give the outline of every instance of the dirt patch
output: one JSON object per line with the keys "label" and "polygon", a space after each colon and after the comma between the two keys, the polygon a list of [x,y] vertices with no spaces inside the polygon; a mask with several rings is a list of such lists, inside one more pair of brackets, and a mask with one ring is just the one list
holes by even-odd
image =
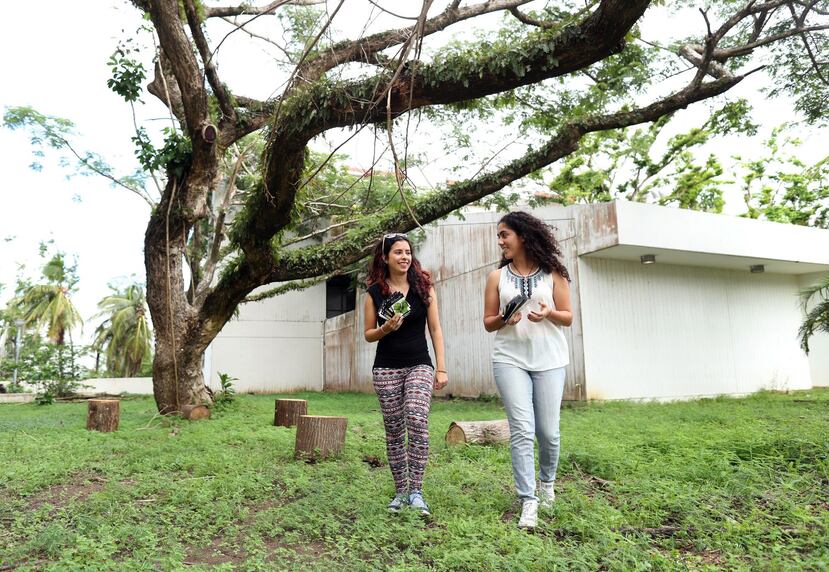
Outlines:
{"label": "dirt patch", "polygon": [[185,546],[185,556],[184,564],[191,565],[200,565],[215,566],[225,564],[242,564],[247,558],[245,551],[241,546],[232,548],[224,546],[222,537],[214,537],[209,545],[205,547],[199,547],[191,545]]}
{"label": "dirt patch", "polygon": [[300,544],[290,544],[285,542],[283,537],[278,536],[272,538],[264,537],[263,541],[269,553],[273,555],[278,552],[290,551],[294,553],[299,560],[310,560],[317,559],[331,552],[332,548],[323,541],[316,539],[310,539]]}
{"label": "dirt patch", "polygon": [[34,511],[47,504],[59,508],[71,502],[84,502],[92,495],[102,491],[107,483],[106,479],[98,475],[83,474],[72,476],[70,482],[50,486],[26,498],[27,510]]}
{"label": "dirt patch", "polygon": [[516,522],[517,521],[522,509],[522,506],[520,500],[516,500],[501,515],[501,521],[505,523]]}
{"label": "dirt patch", "polygon": [[722,552],[714,549],[702,550],[697,550],[689,546],[679,546],[678,548],[683,557],[683,562],[691,559],[698,560],[703,564],[708,565],[721,566],[725,564],[725,558]]}
{"label": "dirt patch", "polygon": [[366,455],[361,460],[371,467],[375,469],[381,467],[385,464],[382,460],[375,456]]}
{"label": "dirt patch", "polygon": [[[188,565],[195,565],[216,566],[224,564],[230,564],[240,569],[249,556],[243,546],[243,539],[224,535],[214,536],[206,547],[189,544],[184,546],[185,556],[184,563]],[[286,494],[283,487],[279,486],[278,490],[283,493],[276,497],[245,504],[248,515],[235,521],[243,531],[254,525],[259,514],[274,508],[282,507],[302,498],[301,496],[293,496]],[[272,537],[263,536],[262,540],[268,553],[272,554],[278,551],[284,552],[286,550],[296,553],[299,557],[316,557],[326,552],[327,548],[323,542],[311,540],[300,545],[287,544],[282,536]]]}
{"label": "dirt patch", "polygon": [[727,560],[721,551],[713,549],[699,550],[692,546],[688,545],[679,545],[675,547],[679,554],[658,546],[654,548],[669,560],[681,562],[685,569],[697,569],[700,565],[707,566],[714,566],[718,569],[724,568],[727,562]]}

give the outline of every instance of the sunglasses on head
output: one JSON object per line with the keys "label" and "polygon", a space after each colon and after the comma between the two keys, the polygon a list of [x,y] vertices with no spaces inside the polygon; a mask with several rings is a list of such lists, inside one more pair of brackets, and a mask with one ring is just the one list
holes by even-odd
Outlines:
{"label": "sunglasses on head", "polygon": [[383,249],[385,249],[386,239],[394,239],[392,243],[398,239],[403,239],[408,241],[406,233],[392,233],[384,235],[383,240]]}

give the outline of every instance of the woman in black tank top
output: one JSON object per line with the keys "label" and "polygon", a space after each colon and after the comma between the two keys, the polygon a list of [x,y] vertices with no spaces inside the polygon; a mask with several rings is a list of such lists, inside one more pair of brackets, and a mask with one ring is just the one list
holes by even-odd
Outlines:
{"label": "woman in black tank top", "polygon": [[[422,269],[413,252],[411,241],[403,234],[389,234],[380,239],[375,247],[367,281],[368,289],[364,305],[366,342],[378,342],[373,368],[373,383],[379,399],[385,427],[388,460],[397,492],[387,508],[395,512],[408,505],[428,516],[429,508],[422,496],[422,483],[428,456],[428,420],[432,391],[444,388],[448,382],[437,300],[430,273]],[[424,332],[428,325],[438,368],[433,368]],[[393,296],[402,300],[394,305],[400,311],[393,313],[384,311]]]}

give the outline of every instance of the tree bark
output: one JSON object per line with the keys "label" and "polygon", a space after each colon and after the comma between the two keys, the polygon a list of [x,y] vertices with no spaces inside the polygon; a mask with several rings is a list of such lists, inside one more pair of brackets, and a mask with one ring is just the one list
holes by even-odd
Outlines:
{"label": "tree bark", "polygon": [[204,384],[202,369],[203,351],[216,334],[214,332],[205,343],[202,334],[204,329],[195,310],[187,300],[183,266],[188,226],[179,213],[184,209],[184,201],[180,199],[187,191],[186,183],[171,177],[162,200],[150,220],[145,237],[145,265],[147,276],[147,301],[152,317],[155,339],[155,351],[153,363],[153,389],[159,412],[164,414],[181,411],[181,405],[199,405],[213,402]]}
{"label": "tree bark", "polygon": [[112,432],[118,429],[120,417],[120,401],[112,399],[92,399],[88,401],[87,426],[87,430],[96,430],[102,432]]}
{"label": "tree bark", "polygon": [[277,399],[275,402],[275,407],[274,426],[292,427],[298,424],[300,416],[307,415],[307,401],[299,399]]}
{"label": "tree bark", "polygon": [[340,453],[344,445],[347,422],[347,418],[343,417],[317,416],[301,415],[297,427],[295,450],[295,459],[314,460],[323,459]]}
{"label": "tree bark", "polygon": [[508,420],[504,420],[468,422],[452,422],[447,432],[445,439],[447,445],[464,444],[464,443],[475,444],[495,444],[509,441],[510,434]]}

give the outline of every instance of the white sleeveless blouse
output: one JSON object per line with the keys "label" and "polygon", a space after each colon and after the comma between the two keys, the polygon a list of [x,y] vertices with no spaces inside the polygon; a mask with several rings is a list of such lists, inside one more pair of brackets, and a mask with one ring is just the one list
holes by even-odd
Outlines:
{"label": "white sleeveless blouse", "polygon": [[530,311],[538,308],[538,302],[543,301],[548,307],[555,308],[553,297],[553,280],[551,275],[543,273],[540,269],[526,277],[516,274],[509,264],[500,269],[499,292],[500,311],[502,312],[507,303],[519,293],[529,296],[531,300],[521,309],[522,319],[513,326],[506,325],[496,332],[492,362],[512,364],[527,371],[544,371],[566,366],[569,362],[569,351],[562,327],[548,320],[533,322],[526,318]]}

